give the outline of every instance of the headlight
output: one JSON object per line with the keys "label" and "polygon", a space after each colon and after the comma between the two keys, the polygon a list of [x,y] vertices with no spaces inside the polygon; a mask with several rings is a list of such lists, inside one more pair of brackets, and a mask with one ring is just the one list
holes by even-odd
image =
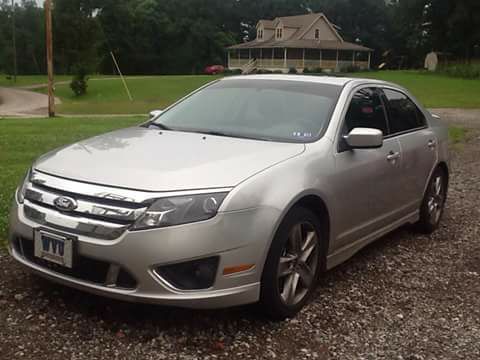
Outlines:
{"label": "headlight", "polygon": [[31,169],[29,169],[24,177],[22,182],[18,188],[17,189],[16,195],[18,203],[23,203],[24,201],[25,193],[27,188],[30,181],[31,175]]}
{"label": "headlight", "polygon": [[228,193],[212,193],[210,194],[202,194],[186,196],[182,196],[158,199],[151,205],[142,217],[137,220],[132,229],[135,230],[142,230],[146,229],[164,227],[189,223],[206,220],[215,216],[221,204]]}

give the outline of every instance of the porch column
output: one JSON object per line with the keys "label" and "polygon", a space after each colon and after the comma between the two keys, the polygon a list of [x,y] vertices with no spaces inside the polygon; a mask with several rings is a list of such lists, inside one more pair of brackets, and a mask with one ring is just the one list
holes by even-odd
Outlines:
{"label": "porch column", "polygon": [[232,68],[230,66],[230,50],[227,50],[227,67],[228,69]]}
{"label": "porch column", "polygon": [[272,54],[271,65],[273,68],[274,62],[274,54],[275,48],[272,48]]}
{"label": "porch column", "polygon": [[302,68],[305,69],[305,48],[303,48],[302,61]]}
{"label": "porch column", "polygon": [[368,70],[370,70],[371,62],[371,53],[369,50],[368,55]]}
{"label": "porch column", "polygon": [[260,48],[260,60],[259,62],[257,58],[257,62],[258,66],[262,67],[263,65],[263,52],[262,50],[264,49]]}
{"label": "porch column", "polygon": [[338,71],[339,63],[339,51],[337,48],[336,57],[336,66],[335,71]]}
{"label": "porch column", "polygon": [[355,66],[355,51],[353,51],[352,62],[353,66]]}
{"label": "porch column", "polygon": [[323,58],[322,50],[320,50],[320,68],[322,68],[322,64],[323,60],[322,58]]}
{"label": "porch column", "polygon": [[249,62],[251,59],[251,49],[249,49]]}
{"label": "porch column", "polygon": [[287,68],[287,48],[284,48],[284,68]]}

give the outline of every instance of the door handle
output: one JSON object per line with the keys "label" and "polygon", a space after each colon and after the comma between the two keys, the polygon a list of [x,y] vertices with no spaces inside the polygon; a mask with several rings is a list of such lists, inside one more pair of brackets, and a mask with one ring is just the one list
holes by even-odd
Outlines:
{"label": "door handle", "polygon": [[428,143],[429,144],[427,144],[430,149],[434,149],[435,148],[437,144],[436,140],[429,140]]}
{"label": "door handle", "polygon": [[390,151],[390,152],[387,156],[387,161],[393,162],[399,159],[400,157],[400,152],[396,152]]}

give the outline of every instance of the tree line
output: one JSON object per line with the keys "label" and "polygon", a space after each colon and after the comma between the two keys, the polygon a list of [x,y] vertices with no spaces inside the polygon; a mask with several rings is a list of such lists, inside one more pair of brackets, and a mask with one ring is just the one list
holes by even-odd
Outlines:
{"label": "tree line", "polygon": [[[115,72],[110,52],[115,54],[124,73],[131,74],[184,74],[199,73],[207,64],[223,64],[226,58],[225,46],[255,38],[255,25],[260,18],[272,19],[277,16],[297,15],[312,12],[323,12],[339,29],[345,40],[360,43],[375,49],[374,63],[386,62],[388,66],[420,67],[427,51],[434,50],[449,54],[450,58],[469,60],[480,53],[480,1],[474,0],[228,0],[53,0],[53,11],[55,71],[61,74],[72,74],[79,68],[92,72],[109,74]],[[18,70],[20,74],[45,73],[45,36],[44,13],[34,0],[16,0],[13,12],[11,0],[0,0],[0,73],[13,73],[12,18],[14,12]]]}

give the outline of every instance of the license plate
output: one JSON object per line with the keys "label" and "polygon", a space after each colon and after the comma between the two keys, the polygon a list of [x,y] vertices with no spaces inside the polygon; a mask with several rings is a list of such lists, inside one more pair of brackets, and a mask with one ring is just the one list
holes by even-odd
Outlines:
{"label": "license plate", "polygon": [[72,268],[73,256],[73,239],[69,238],[69,237],[51,233],[40,230],[35,232],[34,241],[34,255],[37,257],[45,260],[68,268]]}

